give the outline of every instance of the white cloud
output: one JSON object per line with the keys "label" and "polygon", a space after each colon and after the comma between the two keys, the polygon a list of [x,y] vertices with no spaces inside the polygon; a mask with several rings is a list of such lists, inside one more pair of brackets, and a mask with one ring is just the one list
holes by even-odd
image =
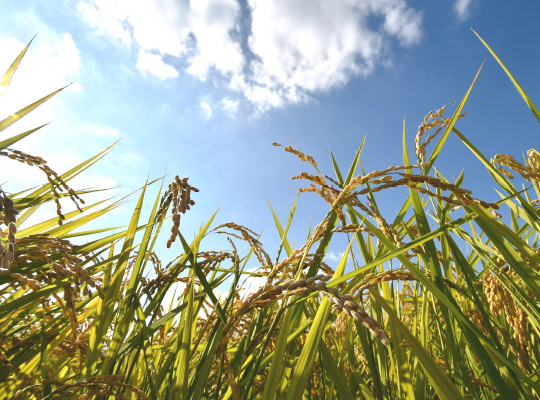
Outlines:
{"label": "white cloud", "polygon": [[136,66],[142,73],[147,73],[151,75],[155,76],[162,80],[169,78],[176,78],[179,74],[174,67],[163,62],[162,56],[141,50],[139,51],[138,60]]}
{"label": "white cloud", "polygon": [[[378,62],[383,60],[389,37],[395,36],[402,45],[410,45],[419,41],[421,36],[421,14],[411,9],[402,0],[374,1],[355,0],[334,2],[302,0],[271,2],[260,0],[249,0],[252,11],[252,33],[249,39],[250,49],[259,57],[251,64],[252,78],[249,83],[239,82],[247,98],[256,103],[261,111],[274,107],[307,100],[313,94],[330,90],[345,84],[354,76],[365,76],[372,72]],[[373,29],[369,27],[368,19],[375,16],[384,18],[383,26]]]}
{"label": "white cloud", "polygon": [[124,12],[128,2],[120,0],[112,0],[104,1],[96,0],[91,2],[79,2],[77,6],[77,10],[85,21],[93,28],[97,30],[99,34],[106,34],[113,38],[118,40],[126,46],[130,46],[132,41],[130,31],[126,27],[126,20]]}
{"label": "white cloud", "polygon": [[229,31],[236,23],[239,7],[236,0],[199,0],[194,2],[171,0],[85,0],[78,3],[77,9],[82,19],[98,33],[120,41],[125,46],[130,48],[134,42],[147,52],[152,51],[165,55],[189,58],[188,72],[204,80],[209,69],[213,68],[224,74],[236,73],[242,67],[243,59],[239,44],[230,38]]}
{"label": "white cloud", "polygon": [[[180,55],[185,53],[189,47],[187,36],[189,33],[189,6],[187,1],[183,0],[137,0],[133,1],[127,0],[116,0],[123,3],[122,10],[126,15],[124,24],[128,26],[132,32],[132,37],[136,43],[146,50],[155,50],[163,54]],[[107,2],[110,0],[98,0],[101,2]]]}
{"label": "white cloud", "polygon": [[231,37],[230,31],[236,29],[239,7],[236,0],[198,0],[191,3],[191,33],[195,36],[197,48],[195,55],[191,58],[188,72],[204,80],[209,70],[213,68],[220,73],[230,77],[241,74],[244,63],[244,57],[241,51],[240,44]]}
{"label": "white cloud", "polygon": [[212,109],[210,105],[207,100],[201,100],[200,102],[200,106],[204,115],[206,119],[207,120],[208,120],[212,117],[213,113]]}
{"label": "white cloud", "polygon": [[384,28],[389,34],[397,37],[402,45],[408,46],[419,42],[421,38],[421,26],[422,18],[421,14],[407,7],[404,2],[394,2],[397,3],[387,8],[383,6],[381,11],[385,16]]}
{"label": "white cloud", "polygon": [[239,101],[230,99],[229,98],[225,98],[221,100],[221,104],[222,108],[229,117],[234,118],[236,115],[238,111],[239,105]]}
{"label": "white cloud", "polygon": [[120,138],[121,134],[120,130],[114,127],[101,125],[93,123],[85,123],[80,129],[85,132],[85,136],[93,136],[101,138],[114,139]]}
{"label": "white cloud", "polygon": [[[227,81],[227,89],[239,94],[255,105],[259,111],[307,101],[318,93],[328,91],[345,84],[355,76],[365,76],[371,73],[377,65],[388,62],[390,46],[393,38],[402,46],[411,46],[421,39],[422,14],[408,6],[405,0],[338,0],[330,2],[321,0],[248,0],[243,11],[238,0],[200,0],[196,1],[178,0],[81,0],[78,7],[83,19],[100,34],[105,34],[133,50],[137,47],[148,54],[178,57],[185,66],[186,72],[202,80],[214,75]],[[250,19],[243,15],[250,12]]]}
{"label": "white cloud", "polygon": [[345,254],[345,252],[340,252],[336,253],[332,251],[327,251],[325,254],[325,260],[327,261],[331,261],[336,264],[341,261],[341,260]]}
{"label": "white cloud", "polygon": [[463,20],[467,19],[470,13],[470,8],[472,4],[472,0],[457,0],[454,4],[454,10],[458,16],[459,20]]}

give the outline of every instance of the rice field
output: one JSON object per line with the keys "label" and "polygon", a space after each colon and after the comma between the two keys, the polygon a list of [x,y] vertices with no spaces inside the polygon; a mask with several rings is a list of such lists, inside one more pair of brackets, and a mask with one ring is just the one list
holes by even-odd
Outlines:
{"label": "rice field", "polygon": [[[301,196],[320,196],[327,204],[327,212],[299,246],[293,246],[288,235],[296,204],[285,219],[273,213],[281,241],[277,254],[268,254],[255,231],[233,222],[215,226],[211,215],[192,239],[183,235],[181,219],[195,204],[198,183],[176,176],[170,183],[162,179],[146,183],[135,196],[136,204],[126,230],[115,232],[110,228],[85,230],[85,225],[124,205],[124,199],[111,203],[84,204],[86,192],[71,187],[69,181],[108,154],[109,148],[61,175],[49,168],[45,159],[13,149],[17,142],[41,127],[0,140],[0,155],[11,158],[15,169],[21,162],[43,171],[44,185],[9,195],[0,190],[0,398],[5,399],[427,399],[531,399],[540,398],[540,216],[539,211],[540,153],[531,148],[522,162],[503,154],[484,156],[456,127],[480,70],[462,99],[450,113],[445,107],[427,114],[420,124],[413,143],[407,143],[407,132],[403,131],[403,159],[383,170],[365,172],[361,160],[362,142],[348,170],[341,170],[331,153],[334,171],[320,171],[316,160],[298,148],[276,144],[306,167],[294,176]],[[487,169],[501,197],[496,203],[483,201],[462,185],[463,175],[451,182],[436,169],[437,159],[450,135],[456,135]],[[378,206],[379,192],[403,189],[408,194],[389,219]],[[57,214],[22,230],[17,228],[47,202],[56,204]],[[348,244],[334,269],[323,260],[333,239],[345,237]],[[506,73],[539,123],[540,112],[491,48],[479,37]],[[62,90],[58,90],[0,121],[0,132]],[[262,281],[261,287],[241,296],[240,286],[254,264]],[[202,250],[207,236],[219,232],[229,240],[228,249]],[[171,260],[161,260],[158,237],[184,250]],[[0,89],[6,87],[25,55],[28,45],[0,80]],[[149,185],[160,187],[156,198],[146,195]],[[67,213],[61,208],[68,201],[78,209]],[[227,296],[216,294],[227,284]],[[150,213],[143,213],[143,204],[149,204]]]}

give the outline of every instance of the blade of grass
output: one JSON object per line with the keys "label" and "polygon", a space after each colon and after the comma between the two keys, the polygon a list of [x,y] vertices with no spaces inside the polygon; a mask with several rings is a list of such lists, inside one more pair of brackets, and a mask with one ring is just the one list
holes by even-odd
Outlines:
{"label": "blade of grass", "polygon": [[63,90],[70,85],[67,85],[53,92],[48,95],[43,97],[37,101],[19,110],[13,114],[9,116],[0,121],[0,132],[4,130],[20,119],[22,118],[34,110],[48,100]]}
{"label": "blade of grass", "polygon": [[0,150],[2,150],[9,147],[31,134],[49,124],[44,124],[35,128],[24,132],[7,139],[0,141]]}
{"label": "blade of grass", "polygon": [[483,62],[475,76],[469,88],[463,98],[459,104],[445,129],[435,147],[428,161],[428,165],[424,169],[424,174],[426,175],[433,165],[449,135],[452,131],[455,124],[458,118],[461,113],[466,102],[482,69],[484,62]]}
{"label": "blade of grass", "polygon": [[6,72],[5,72],[0,80],[0,98],[4,95],[6,89],[9,85],[14,74],[21,62],[32,42],[35,37],[35,35],[28,43],[12,63]]}
{"label": "blade of grass", "polygon": [[[286,400],[293,400],[302,398],[302,394],[306,387],[316,356],[319,351],[319,347],[322,336],[327,326],[327,321],[330,314],[331,304],[327,297],[324,297],[321,302],[314,318],[301,353],[296,363],[287,394]],[[334,274],[334,278],[341,276],[345,268],[349,252],[354,239],[352,239],[349,244]]]}
{"label": "blade of grass", "polygon": [[471,28],[473,32],[488,50],[498,63],[507,75],[535,117],[540,123],[540,112],[525,91],[510,72],[501,60],[488,44],[484,40],[475,30]]}
{"label": "blade of grass", "polygon": [[[145,193],[147,187],[144,186],[133,213],[129,226],[123,239],[124,243],[118,260],[115,264],[115,268],[110,279],[109,285],[105,286],[102,313],[94,328],[96,332],[95,339],[93,346],[90,346],[87,355],[87,366],[96,366],[96,362],[106,333],[114,318],[119,316],[115,311],[117,302],[120,298],[119,293],[133,245]],[[110,370],[113,365],[116,351],[111,351],[106,354],[100,369],[102,375],[111,374]],[[89,369],[87,373],[92,373]]]}
{"label": "blade of grass", "polygon": [[413,350],[423,369],[436,391],[439,398],[451,400],[465,399],[452,383],[446,374],[444,374],[426,350],[422,346],[418,340],[403,324],[397,316],[392,308],[387,302],[376,290],[370,289],[370,293],[374,296],[378,303],[383,307],[395,329],[399,330]]}

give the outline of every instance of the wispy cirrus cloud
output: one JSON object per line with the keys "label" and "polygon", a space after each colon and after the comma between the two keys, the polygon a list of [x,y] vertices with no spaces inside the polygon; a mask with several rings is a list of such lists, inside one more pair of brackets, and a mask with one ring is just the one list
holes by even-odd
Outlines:
{"label": "wispy cirrus cloud", "polygon": [[161,55],[148,52],[141,49],[139,52],[138,59],[136,66],[142,73],[147,73],[161,79],[173,78],[178,77],[179,73],[173,66],[166,64],[163,60]]}
{"label": "wispy cirrus cloud", "polygon": [[345,252],[339,252],[337,253],[332,251],[328,251],[325,255],[325,260],[330,261],[336,264],[340,262],[345,254]]}
{"label": "wispy cirrus cloud", "polygon": [[[331,2],[307,0],[283,0],[279,1],[249,0],[245,4],[235,0],[199,0],[195,2],[168,0],[137,1],[119,0],[79,0],[78,10],[82,18],[97,34],[106,36],[132,51],[139,51],[139,60],[136,66],[142,71],[162,79],[174,77],[173,69],[179,73],[189,74],[203,81],[211,77],[222,83],[220,89],[230,92],[227,96],[235,101],[246,100],[261,112],[274,108],[307,101],[315,95],[344,85],[356,76],[367,76],[381,63],[387,59],[394,42],[405,47],[418,43],[422,36],[422,13],[409,6],[405,0],[338,0]],[[163,59],[177,59],[173,67]]]}
{"label": "wispy cirrus cloud", "polygon": [[454,10],[456,13],[459,19],[463,21],[464,20],[468,18],[470,14],[470,9],[472,5],[473,1],[474,0],[457,0],[454,4]]}
{"label": "wispy cirrus cloud", "polygon": [[207,99],[202,99],[199,104],[202,112],[206,120],[208,120],[212,118],[213,113],[212,108],[210,104]]}
{"label": "wispy cirrus cloud", "polygon": [[238,111],[239,105],[239,101],[230,99],[228,98],[223,98],[221,101],[221,106],[224,111],[228,116],[233,118],[237,113]]}

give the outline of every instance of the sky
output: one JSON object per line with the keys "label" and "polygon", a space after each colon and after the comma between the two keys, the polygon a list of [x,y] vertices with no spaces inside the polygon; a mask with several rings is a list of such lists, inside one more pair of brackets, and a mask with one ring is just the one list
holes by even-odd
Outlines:
{"label": "sky", "polygon": [[[301,182],[289,178],[304,171],[313,173],[309,166],[271,143],[294,144],[317,160],[321,171],[333,177],[330,148],[343,171],[347,169],[365,136],[366,142],[361,159],[366,172],[402,164],[402,131],[405,118],[409,149],[412,153],[417,127],[428,112],[462,99],[483,61],[487,60],[464,110],[468,114],[455,125],[489,158],[500,152],[520,158],[530,147],[538,148],[539,125],[503,72],[472,31],[472,27],[490,44],[533,100],[540,104],[539,1],[511,2],[479,0],[436,1],[392,0],[197,0],[98,0],[20,1],[0,0],[0,69],[3,73],[27,42],[36,36],[0,107],[4,117],[56,89],[72,83],[67,89],[3,133],[4,138],[50,121],[48,126],[17,144],[16,148],[44,158],[57,172],[64,172],[120,139],[111,154],[73,183],[76,188],[115,187],[107,195],[122,196],[140,188],[148,178],[158,178],[165,173],[190,177],[189,183],[201,190],[193,196],[196,204],[182,220],[181,230],[188,238],[219,208],[215,224],[233,221],[257,232],[270,255],[275,254],[279,241],[267,199],[284,223]],[[449,180],[465,170],[464,186],[486,201],[497,201],[494,185],[481,165],[456,138],[451,136],[436,165]],[[290,238],[302,244],[310,224],[319,224],[328,208],[315,194],[305,193],[299,198]],[[44,181],[38,170],[0,159],[3,189],[9,193]],[[128,205],[104,221],[108,226],[127,225],[135,198]],[[380,197],[390,221],[402,203],[390,192]],[[328,260],[333,262],[345,247],[332,247]]]}

